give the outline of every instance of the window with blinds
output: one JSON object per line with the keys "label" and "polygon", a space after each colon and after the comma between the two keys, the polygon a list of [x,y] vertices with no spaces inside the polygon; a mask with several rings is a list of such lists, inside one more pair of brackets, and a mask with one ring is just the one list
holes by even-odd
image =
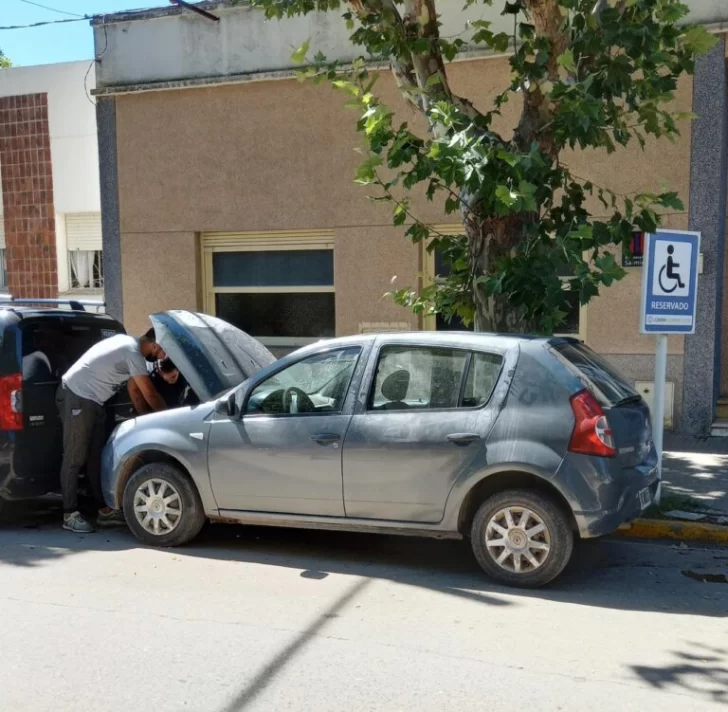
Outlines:
{"label": "window with blinds", "polygon": [[71,289],[103,289],[103,265],[102,244],[101,213],[66,214],[65,220],[67,247],[69,265],[70,283]]}

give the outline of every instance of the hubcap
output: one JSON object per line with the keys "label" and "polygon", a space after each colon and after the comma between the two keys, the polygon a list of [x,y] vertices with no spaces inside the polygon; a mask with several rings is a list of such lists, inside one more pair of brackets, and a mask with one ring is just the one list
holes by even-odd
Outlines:
{"label": "hubcap", "polygon": [[134,512],[137,520],[146,531],[156,536],[166,535],[173,531],[179,524],[182,514],[182,502],[179,493],[169,482],[159,479],[151,479],[146,481],[137,488],[134,497]]}
{"label": "hubcap", "polygon": [[485,542],[489,554],[500,567],[510,572],[520,574],[534,571],[544,564],[550,552],[550,532],[541,518],[535,512],[523,507],[513,506],[500,509],[488,522],[485,535]]}

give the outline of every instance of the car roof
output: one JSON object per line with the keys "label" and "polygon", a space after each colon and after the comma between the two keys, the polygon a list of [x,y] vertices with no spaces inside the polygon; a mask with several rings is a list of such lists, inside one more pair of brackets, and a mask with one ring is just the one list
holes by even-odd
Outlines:
{"label": "car roof", "polygon": [[0,309],[0,319],[11,314],[22,319],[27,318],[45,317],[46,318],[58,318],[63,317],[95,319],[113,322],[117,322],[111,315],[77,310],[53,308],[32,307],[10,306],[2,306]]}
{"label": "car roof", "polygon": [[323,346],[332,347],[363,344],[377,342],[394,344],[401,343],[413,343],[427,345],[458,346],[476,348],[483,348],[494,347],[500,350],[512,348],[520,344],[551,344],[579,340],[569,337],[547,337],[531,335],[505,334],[486,332],[452,331],[418,331],[400,332],[392,332],[372,333],[321,340],[301,350],[318,350]]}

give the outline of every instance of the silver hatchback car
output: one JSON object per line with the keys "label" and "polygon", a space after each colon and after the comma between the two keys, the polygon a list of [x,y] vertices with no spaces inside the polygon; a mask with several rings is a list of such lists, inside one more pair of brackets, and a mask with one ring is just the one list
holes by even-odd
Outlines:
{"label": "silver hatchback car", "polygon": [[108,506],[122,508],[131,531],[146,544],[177,546],[194,539],[206,521],[468,539],[481,567],[500,583],[526,587],[542,586],[558,576],[570,559],[575,539],[607,535],[651,505],[659,481],[647,405],[634,390],[609,364],[579,341],[471,333],[429,332],[364,335],[319,342],[277,361],[262,344],[224,322],[205,315],[181,311],[156,314],[151,318],[161,343],[204,404],[145,416],[118,425],[104,451],[103,483]]}

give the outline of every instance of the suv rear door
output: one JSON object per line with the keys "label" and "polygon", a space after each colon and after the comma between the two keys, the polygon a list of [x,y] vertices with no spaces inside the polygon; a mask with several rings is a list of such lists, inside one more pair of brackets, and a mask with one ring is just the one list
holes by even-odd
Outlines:
{"label": "suv rear door", "polygon": [[604,410],[613,433],[618,461],[623,467],[632,467],[643,463],[651,451],[652,439],[649,408],[641,397],[627,380],[604,358],[582,343],[571,341],[565,341],[553,345],[552,350],[554,354],[597,400]]}
{"label": "suv rear door", "polygon": [[[16,433],[14,467],[16,476],[26,479],[33,489],[41,493],[58,489],[58,479],[62,456],[62,428],[56,405],[56,392],[62,376],[91,346],[103,339],[124,331],[120,323],[108,318],[101,318],[88,314],[69,312],[68,316],[55,314],[32,316],[23,319],[16,325],[20,343],[16,345],[16,353],[21,359],[19,369],[23,375],[22,401],[23,427]],[[123,408],[123,398],[119,407]]]}

